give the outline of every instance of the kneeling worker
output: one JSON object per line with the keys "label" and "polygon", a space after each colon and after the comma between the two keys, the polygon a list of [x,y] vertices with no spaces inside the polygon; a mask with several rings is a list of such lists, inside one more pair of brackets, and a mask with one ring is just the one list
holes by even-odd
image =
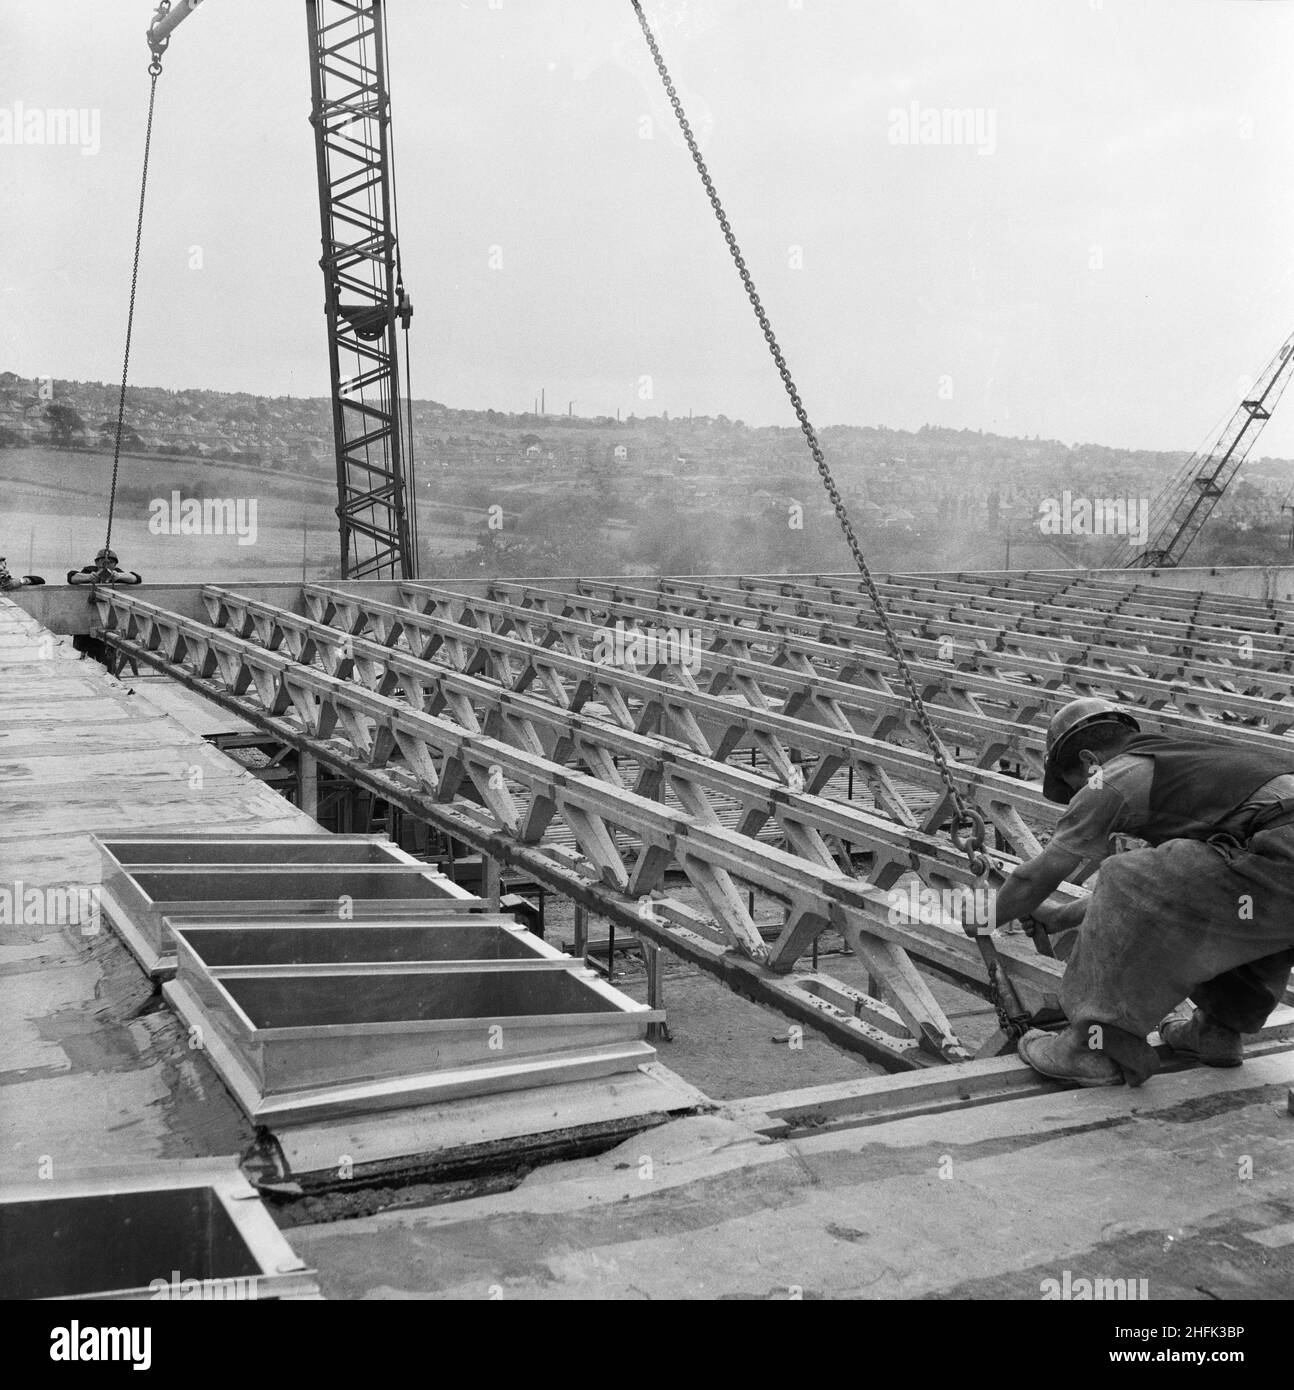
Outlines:
{"label": "kneeling worker", "polygon": [[[1033,915],[1052,931],[1080,927],[1061,985],[1060,1001],[1070,1025],[1057,1036],[1033,1029],[1020,1040],[1019,1053],[1040,1074],[1082,1086],[1139,1085],[1158,1068],[1158,1058],[1145,1039],[1153,1028],[1174,1051],[1214,1066],[1239,1066],[1243,1059],[1241,1034],[1258,1030],[1282,997],[1294,965],[1294,749],[1257,749],[1210,737],[1143,735],[1132,716],[1102,699],[1074,699],[1052,717],[1047,737],[1043,794],[1068,807],[1045,851],[1013,872],[997,894],[998,922]],[[1042,905],[1057,886],[1087,860],[1102,861],[1096,888],[1086,902],[1052,910]],[[1142,838],[1150,847],[1113,855],[1111,835]],[[1189,997],[1195,1012],[1169,1014]]]}

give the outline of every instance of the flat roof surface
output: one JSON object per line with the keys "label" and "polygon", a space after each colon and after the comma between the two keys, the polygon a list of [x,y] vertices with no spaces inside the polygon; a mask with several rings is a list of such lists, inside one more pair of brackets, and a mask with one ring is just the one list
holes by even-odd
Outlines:
{"label": "flat roof surface", "polygon": [[1042,1299],[1049,1280],[1133,1280],[1132,1298],[1164,1299],[1288,1298],[1294,1283],[1294,1125],[1285,1101],[1294,1077],[1294,1052],[1249,1059],[1240,1071],[1196,1070],[1156,1076],[1142,1088],[1068,1091],[783,1141],[765,1140],[723,1114],[680,1119],[634,1137],[604,1155],[537,1170],[510,1193],[289,1230],[291,1245],[319,1273],[323,1294],[330,1298],[597,1299]]}
{"label": "flat roof surface", "polygon": [[[179,1020],[155,998],[150,982],[110,927],[87,936],[79,923],[22,922],[0,931],[0,1095],[7,1138],[0,1155],[0,1176],[9,1181],[33,1180],[44,1157],[54,1170],[98,1164],[241,1153],[254,1133],[201,1053],[190,1048]],[[204,830],[271,835],[319,831],[317,824],[155,704],[74,651],[69,639],[54,638],[17,607],[0,598],[0,754],[6,799],[0,833],[0,887],[9,892],[97,884],[100,868],[90,835]]]}
{"label": "flat roof surface", "polygon": [[254,734],[259,732],[251,723],[192,692],[169,677],[158,673],[141,671],[139,675],[129,674],[129,686],[138,698],[146,701],[175,720],[191,732],[202,738],[225,735]]}

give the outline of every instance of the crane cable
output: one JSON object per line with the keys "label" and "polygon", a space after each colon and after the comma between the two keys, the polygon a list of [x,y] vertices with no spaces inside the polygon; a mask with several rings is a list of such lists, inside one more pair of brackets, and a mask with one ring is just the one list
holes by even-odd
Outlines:
{"label": "crane cable", "polygon": [[985,821],[981,812],[968,802],[953,777],[942,742],[934,728],[855,533],[843,501],[735,237],[656,40],[638,0],[630,0],[668,98],[770,352],[786,390],[848,546],[865,585],[890,654],[899,671],[907,699],[929,747],[936,769],[954,808],[951,837],[958,849],[966,855],[972,872],[980,879],[994,866],[984,850]]}
{"label": "crane cable", "polygon": [[126,395],[141,248],[146,193],[157,83],[162,71],[161,56],[169,39],[159,43],[149,37],[153,55],[148,68],[150,87],[143,161],[128,308],[127,325],[114,445],[114,450],[104,549],[110,551],[121,450]]}

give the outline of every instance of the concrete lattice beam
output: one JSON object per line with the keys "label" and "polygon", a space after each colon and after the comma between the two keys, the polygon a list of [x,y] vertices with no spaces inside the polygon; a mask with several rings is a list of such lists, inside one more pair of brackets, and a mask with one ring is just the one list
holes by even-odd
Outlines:
{"label": "concrete lattice beam", "polygon": [[[838,1039],[896,1066],[963,1055],[914,962],[984,991],[978,953],[954,923],[896,922],[887,890],[913,874],[927,887],[972,887],[970,872],[939,831],[948,810],[930,755],[905,746],[914,730],[893,659],[882,650],[856,579],[804,576],[727,581],[498,581],[470,592],[452,585],[404,585],[386,603],[351,586],[301,585],[301,612],[209,585],[201,591],[209,623],[107,590],[95,593],[100,622],[123,654],[152,663],[410,811],[790,1013],[819,1019]],[[1038,772],[1045,719],[1073,693],[1104,693],[1136,706],[1146,728],[1225,730],[1258,747],[1280,744],[1294,720],[1287,673],[1294,667],[1294,606],[1035,576],[889,581],[884,586],[905,651],[943,737],[972,748],[978,765],[954,763],[956,780],[1014,850],[1030,856],[1057,815],[1033,785],[992,770],[1001,757]],[[597,638],[615,623],[693,626],[700,639],[694,668],[657,663],[642,670],[594,659]],[[883,1004],[824,976],[794,969],[797,958],[823,929],[839,930],[887,990]],[[1054,993],[1060,966],[1008,936],[1001,945],[1014,981],[1036,1005]],[[749,889],[782,903],[785,926],[770,948],[747,910]],[[876,806],[869,812],[825,794],[841,768],[861,772]],[[671,866],[685,874],[708,910],[700,914],[667,897],[663,876]],[[737,754],[757,749],[760,767],[738,766]],[[543,839],[558,824],[576,848]]]}

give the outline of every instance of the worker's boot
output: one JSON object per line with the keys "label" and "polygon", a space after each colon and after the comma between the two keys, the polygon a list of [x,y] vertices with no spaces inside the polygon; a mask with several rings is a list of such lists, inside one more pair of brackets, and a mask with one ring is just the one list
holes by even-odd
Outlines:
{"label": "worker's boot", "polygon": [[1193,1014],[1187,1015],[1184,1011],[1171,1014],[1159,1024],[1160,1039],[1179,1055],[1193,1058],[1205,1065],[1217,1067],[1237,1067],[1243,1064],[1243,1043],[1241,1034],[1236,1030],[1214,1021],[1201,1008],[1195,1008]]}
{"label": "worker's boot", "polygon": [[1046,1077],[1080,1087],[1097,1087],[1123,1084],[1123,1076],[1119,1067],[1111,1058],[1087,1045],[1087,1029],[1079,1030],[1072,1025],[1059,1034],[1051,1034],[1039,1029],[1031,1029],[1019,1040],[1018,1053],[1035,1071]]}

